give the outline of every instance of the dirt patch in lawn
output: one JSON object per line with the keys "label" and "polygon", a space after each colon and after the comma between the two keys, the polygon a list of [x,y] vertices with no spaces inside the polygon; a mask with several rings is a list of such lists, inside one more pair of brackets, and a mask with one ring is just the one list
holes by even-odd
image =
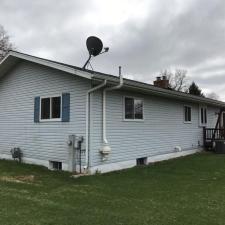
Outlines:
{"label": "dirt patch in lawn", "polygon": [[25,176],[1,176],[0,179],[2,181],[10,182],[21,183],[34,183],[35,179],[35,176],[33,175],[29,175]]}

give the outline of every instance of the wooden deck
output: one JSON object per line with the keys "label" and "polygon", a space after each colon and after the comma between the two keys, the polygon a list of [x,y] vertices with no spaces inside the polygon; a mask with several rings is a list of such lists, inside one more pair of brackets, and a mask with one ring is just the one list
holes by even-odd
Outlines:
{"label": "wooden deck", "polygon": [[221,140],[225,140],[225,129],[205,128],[204,126],[203,131],[203,139],[204,147],[209,150],[213,148],[213,145],[214,141]]}

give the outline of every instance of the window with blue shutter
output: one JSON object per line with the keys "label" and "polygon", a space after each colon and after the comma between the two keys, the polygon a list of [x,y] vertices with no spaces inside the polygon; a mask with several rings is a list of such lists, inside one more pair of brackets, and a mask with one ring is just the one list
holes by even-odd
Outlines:
{"label": "window with blue shutter", "polygon": [[39,121],[40,115],[39,117],[40,113],[40,97],[35,97],[34,102],[34,122],[36,123],[40,122]]}
{"label": "window with blue shutter", "polygon": [[64,93],[60,96],[48,97],[35,97],[34,110],[34,122],[51,121],[56,121],[69,122],[70,120],[70,94],[68,93]]}
{"label": "window with blue shutter", "polygon": [[62,96],[62,122],[69,122],[70,120],[70,93],[63,93]]}

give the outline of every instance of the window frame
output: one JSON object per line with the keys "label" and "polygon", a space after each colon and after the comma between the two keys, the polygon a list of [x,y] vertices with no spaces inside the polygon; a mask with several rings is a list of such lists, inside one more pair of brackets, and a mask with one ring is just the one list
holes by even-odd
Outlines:
{"label": "window frame", "polygon": [[[183,122],[186,124],[191,124],[192,122],[192,106],[190,105],[184,105],[183,108]],[[191,120],[190,121],[186,121],[185,118],[185,107],[189,107],[191,110],[190,109],[191,116]]]}
{"label": "window frame", "polygon": [[[54,122],[60,121],[58,122],[62,121],[62,94],[58,94],[60,95],[52,95],[44,96],[40,96],[39,114],[39,121],[42,122],[52,122],[56,121]],[[44,119],[41,118],[42,110],[42,99],[49,98],[50,98],[50,118],[52,115],[52,98],[57,98],[55,97],[60,97],[60,118],[56,118]]]}
{"label": "window frame", "polygon": [[[145,119],[144,114],[144,99],[140,97],[131,96],[125,95],[127,96],[123,96],[123,121],[132,122],[144,122],[144,117]],[[126,115],[125,106],[126,108],[125,101],[126,98],[132,98],[134,100],[141,100],[142,102],[142,119],[134,119],[136,118],[132,119],[126,119],[125,117]]]}
{"label": "window frame", "polygon": [[[208,110],[206,105],[199,105],[199,125],[200,127],[204,127],[207,126],[208,120]],[[201,109],[203,109],[203,121],[205,122],[202,123],[201,113]],[[205,116],[205,114],[206,115],[206,119]],[[206,110],[206,114],[205,113]]]}
{"label": "window frame", "polygon": [[222,112],[221,116],[220,123],[222,126],[223,128],[224,124],[224,116],[225,112]]}

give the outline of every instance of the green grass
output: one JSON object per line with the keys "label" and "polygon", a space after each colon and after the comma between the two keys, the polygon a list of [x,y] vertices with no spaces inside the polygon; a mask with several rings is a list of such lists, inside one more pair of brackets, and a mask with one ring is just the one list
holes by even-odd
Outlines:
{"label": "green grass", "polygon": [[144,167],[133,168],[128,170],[100,175],[86,177],[82,177],[77,179],[71,178],[71,174],[66,172],[56,172],[50,171],[42,167],[20,164],[15,162],[0,160],[0,225],[98,225],[121,225],[125,224],[134,225],[150,224],[155,225],[204,225],[225,224],[225,156],[208,153],[202,153],[173,160],[167,161]]}

